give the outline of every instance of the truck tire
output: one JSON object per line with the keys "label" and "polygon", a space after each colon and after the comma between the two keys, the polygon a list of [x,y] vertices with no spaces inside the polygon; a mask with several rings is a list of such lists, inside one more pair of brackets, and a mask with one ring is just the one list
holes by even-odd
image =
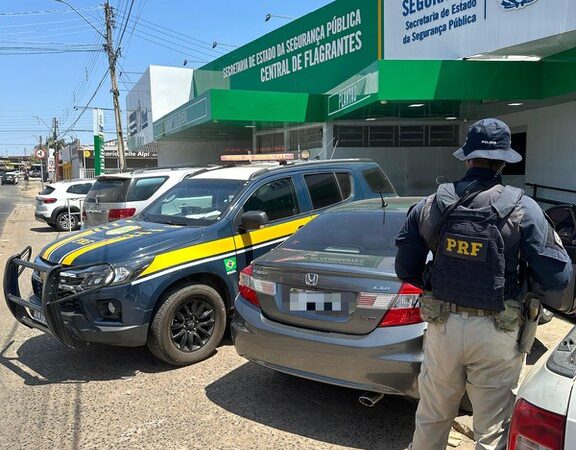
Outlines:
{"label": "truck tire", "polygon": [[226,329],[227,318],[225,304],[218,292],[210,286],[196,284],[194,285],[182,286],[171,291],[165,296],[150,325],[147,343],[148,348],[155,357],[169,364],[177,366],[185,366],[199,362],[211,356],[220,342]]}

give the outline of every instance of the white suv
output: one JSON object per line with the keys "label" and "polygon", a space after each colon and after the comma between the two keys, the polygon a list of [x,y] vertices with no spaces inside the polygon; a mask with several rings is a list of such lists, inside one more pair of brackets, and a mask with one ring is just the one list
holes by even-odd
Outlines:
{"label": "white suv", "polygon": [[139,213],[154,200],[188,176],[195,174],[205,169],[188,167],[186,168],[159,168],[136,170],[132,172],[99,176],[87,196],[84,204],[83,215],[86,228],[96,226],[117,220],[131,218]]}
{"label": "white suv", "polygon": [[80,216],[83,200],[96,180],[82,179],[52,183],[45,186],[44,190],[40,192],[36,199],[35,219],[39,221],[44,222],[60,231],[70,231],[79,229],[80,225]]}

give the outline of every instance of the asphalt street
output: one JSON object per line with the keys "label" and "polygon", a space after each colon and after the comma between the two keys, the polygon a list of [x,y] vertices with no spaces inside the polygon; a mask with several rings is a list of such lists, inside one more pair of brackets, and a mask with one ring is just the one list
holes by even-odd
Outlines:
{"label": "asphalt street", "polygon": [[0,185],[0,232],[2,231],[5,222],[12,211],[18,199],[19,188],[18,185]]}
{"label": "asphalt street", "polygon": [[[175,368],[155,360],[146,348],[125,348],[93,346],[73,350],[62,345],[52,337],[19,324],[10,314],[3,299],[0,306],[0,449],[167,449],[386,449],[403,450],[410,443],[414,427],[415,402],[394,396],[386,397],[374,408],[362,407],[358,401],[359,392],[284,375],[245,361],[236,354],[229,337],[225,338],[215,355],[203,362],[189,367]],[[14,253],[31,244],[36,255],[44,245],[67,233],[58,233],[34,220],[34,196],[39,187],[32,186],[26,192],[1,185],[0,208],[4,213],[14,206],[0,237],[0,269],[2,274],[7,255]],[[538,347],[531,364],[566,333],[570,326],[555,319],[543,328]],[[455,444],[458,450],[470,450],[474,445],[460,435]],[[29,274],[24,273],[20,282],[22,296],[30,293]]]}

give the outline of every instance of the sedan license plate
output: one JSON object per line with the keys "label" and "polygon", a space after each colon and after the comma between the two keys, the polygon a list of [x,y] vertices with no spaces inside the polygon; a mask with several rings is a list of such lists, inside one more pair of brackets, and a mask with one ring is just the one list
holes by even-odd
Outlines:
{"label": "sedan license plate", "polygon": [[338,292],[309,291],[298,289],[290,289],[290,311],[342,311],[342,294]]}
{"label": "sedan license plate", "polygon": [[44,314],[38,311],[33,310],[32,313],[33,319],[38,322],[44,325],[47,325],[47,322],[45,317]]}

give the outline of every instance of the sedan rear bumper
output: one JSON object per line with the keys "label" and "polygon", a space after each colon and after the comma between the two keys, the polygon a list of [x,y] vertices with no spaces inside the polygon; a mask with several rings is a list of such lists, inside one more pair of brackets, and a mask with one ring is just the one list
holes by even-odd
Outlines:
{"label": "sedan rear bumper", "polygon": [[399,327],[377,328],[368,335],[350,335],[318,331],[300,328],[272,321],[265,317],[260,310],[238,296],[235,303],[235,314],[231,326],[234,343],[237,353],[241,356],[260,365],[282,372],[308,379],[354,389],[414,397],[418,398],[417,381],[422,359],[422,338],[425,324],[410,325]]}

